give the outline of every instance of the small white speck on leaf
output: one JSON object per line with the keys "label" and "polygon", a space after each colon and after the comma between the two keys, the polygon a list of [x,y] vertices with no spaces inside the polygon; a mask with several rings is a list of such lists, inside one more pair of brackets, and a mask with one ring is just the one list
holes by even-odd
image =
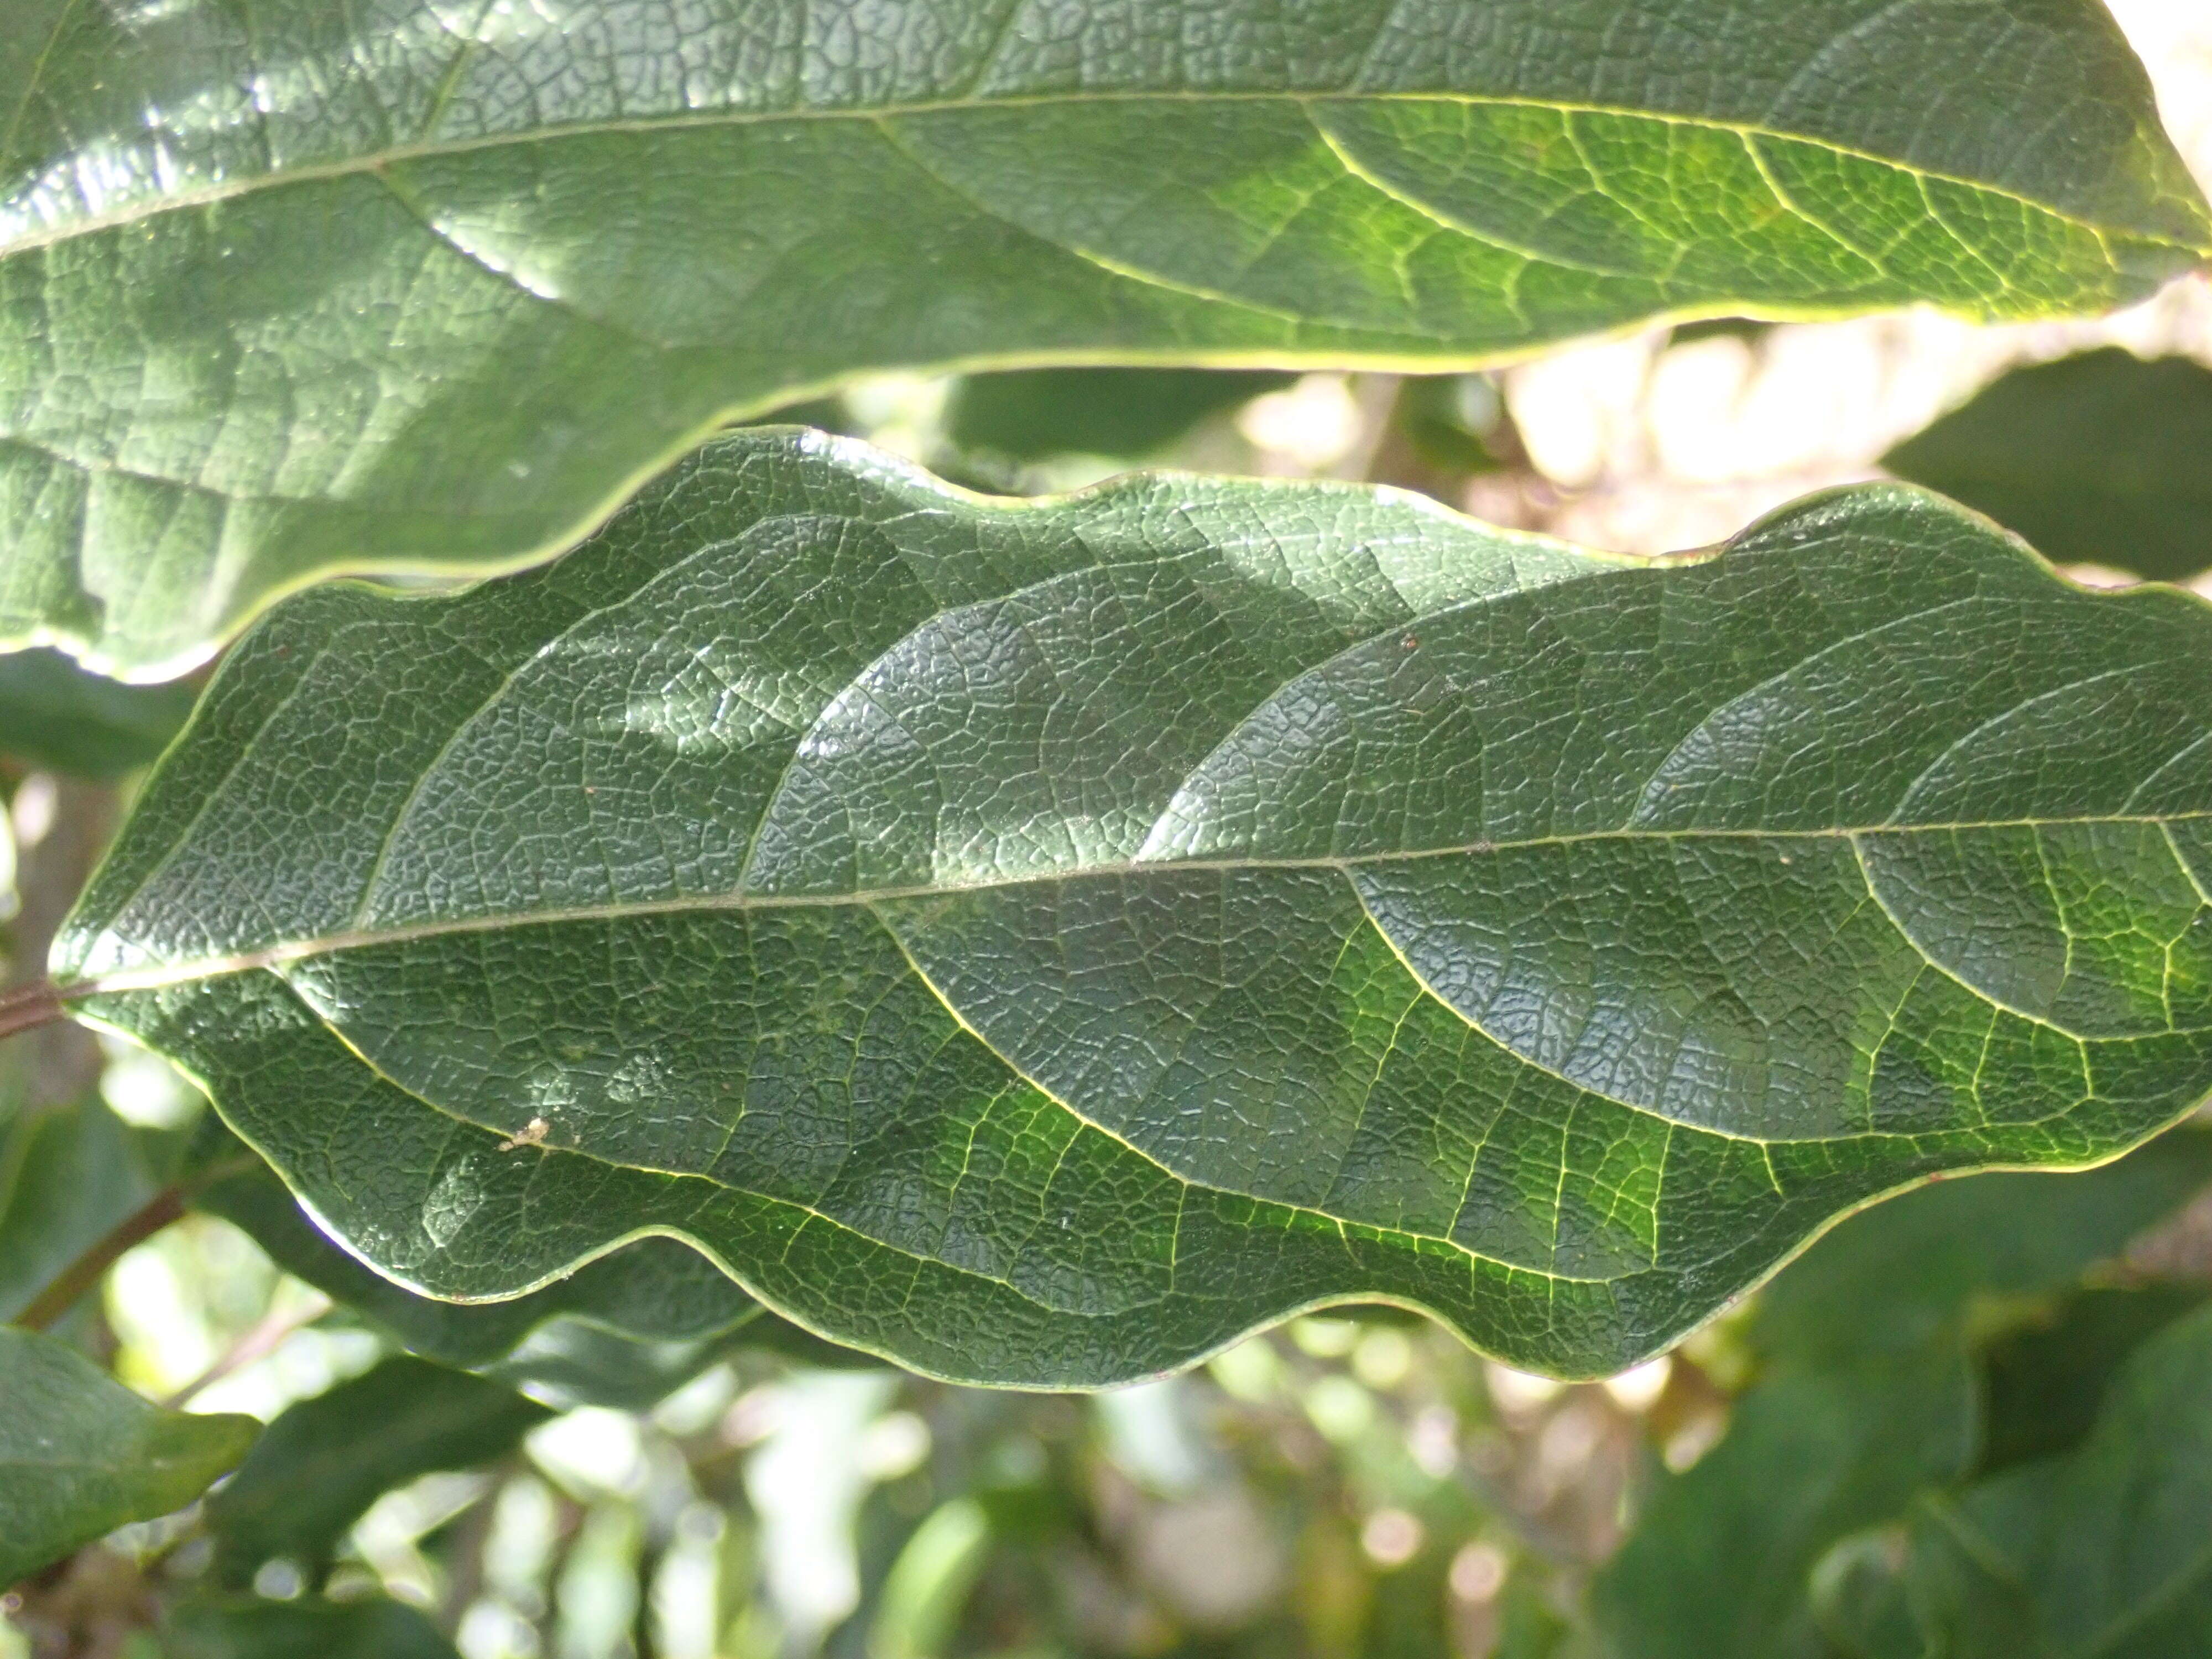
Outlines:
{"label": "small white speck on leaf", "polygon": [[533,1116],[519,1133],[501,1142],[496,1150],[501,1152],[509,1152],[525,1147],[543,1146],[550,1127],[549,1121],[542,1116]]}

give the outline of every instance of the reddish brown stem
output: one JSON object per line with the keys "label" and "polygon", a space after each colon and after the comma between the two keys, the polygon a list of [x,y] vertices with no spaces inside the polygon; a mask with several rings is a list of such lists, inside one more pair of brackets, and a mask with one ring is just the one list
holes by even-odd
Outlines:
{"label": "reddish brown stem", "polygon": [[192,1200],[206,1188],[257,1167],[258,1161],[249,1154],[214,1162],[177,1181],[154,1195],[140,1209],[123,1219],[64,1268],[13,1322],[18,1327],[39,1331],[52,1324],[100,1281],[120,1256],[185,1215]]}
{"label": "reddish brown stem", "polygon": [[42,981],[0,994],[0,1039],[59,1021],[65,1017],[62,996],[51,982]]}
{"label": "reddish brown stem", "polygon": [[14,1322],[19,1327],[34,1331],[46,1329],[67,1313],[83,1295],[98,1285],[110,1267],[125,1253],[180,1218],[185,1212],[188,1188],[180,1182],[163,1189],[87,1249],[43,1290]]}

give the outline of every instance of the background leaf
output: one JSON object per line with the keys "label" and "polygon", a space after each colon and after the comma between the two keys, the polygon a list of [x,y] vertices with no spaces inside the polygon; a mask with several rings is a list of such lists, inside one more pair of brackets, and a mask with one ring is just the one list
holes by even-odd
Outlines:
{"label": "background leaf", "polygon": [[180,1414],[151,1406],[58,1341],[0,1325],[0,1394],[8,1407],[0,1416],[0,1583],[10,1584],[125,1522],[160,1516],[187,1505],[243,1457],[262,1427],[251,1417]]}
{"label": "background leaf", "polygon": [[2207,1288],[2199,1284],[2086,1286],[2067,1299],[2049,1319],[2010,1334],[1985,1354],[1986,1421],[1979,1469],[1986,1474],[2069,1449],[2090,1431],[2113,1379],[2138,1346],[2205,1300]]}
{"label": "background leaf", "polygon": [[485,572],[531,562],[576,538],[640,478],[726,419],[812,395],[864,369],[1078,362],[1469,366],[1662,313],[1799,315],[1927,301],[1978,316],[2097,312],[2143,295],[2212,246],[2204,204],[2157,125],[2144,76],[2095,0],[1965,7],[1881,0],[1697,1],[1661,15],[1626,0],[1423,1],[1231,2],[1198,32],[1169,0],[1027,10],[1003,0],[960,0],[881,35],[792,1],[700,7],[679,30],[626,7],[460,15],[429,0],[348,10],[307,0],[237,8],[210,0],[128,10],[24,0],[0,70],[0,640],[62,641],[94,664],[151,678],[194,662],[269,599],[334,569]]}
{"label": "background leaf", "polygon": [[162,1633],[173,1659],[453,1659],[454,1649],[421,1612],[395,1601],[378,1599],[337,1602],[312,1598],[291,1603],[243,1600],[198,1603],[180,1610]]}
{"label": "background leaf", "polygon": [[1821,1652],[1807,1596],[1808,1575],[1831,1544],[1844,1534],[1893,1516],[1921,1490],[1967,1473],[1979,1425],[1973,1376],[1962,1351],[1936,1346],[1907,1354],[1875,1354],[1818,1369],[1794,1370],[1757,1386],[1737,1404],[1725,1439],[1685,1474],[1662,1484],[1643,1511],[1636,1535],[1602,1574],[1593,1595],[1593,1609],[1617,1659],[1771,1659]]}
{"label": "background leaf", "polygon": [[868,1633],[867,1659],[939,1659],[956,1632],[962,1609],[983,1566],[990,1542],[989,1515],[975,1498],[959,1498],[937,1506],[905,1543],[887,1574]]}
{"label": "background leaf", "polygon": [[1811,1364],[1872,1350],[1907,1351],[1956,1334],[1976,1298],[2015,1299],[2045,1295],[2064,1286],[2093,1263],[2118,1255],[2130,1242],[2212,1182],[2212,1135],[2185,1127],[2120,1160],[2061,1181],[2032,1174],[1997,1174],[1934,1183],[1883,1203],[1826,1235],[1761,1292],[1752,1340],[1765,1356]]}
{"label": "background leaf", "polygon": [[956,446],[1024,460],[1072,452],[1126,459],[1147,458],[1184,435],[1203,420],[1294,380],[1291,374],[1195,369],[1070,368],[1006,372],[962,377],[951,394],[945,418],[947,436]]}
{"label": "background leaf", "polygon": [[1604,1374],[1678,1335],[1844,1207],[1942,1168],[2094,1161],[2164,1127],[2212,1085],[2212,798],[2197,755],[2212,740],[2212,629],[2201,603],[2171,591],[2090,596],[1936,498],[1885,485],[1811,500],[1702,562],[1632,568],[1358,488],[1141,479],[1039,507],[978,503],[848,442],[769,433],[713,446],[566,562],[451,600],[392,601],[356,588],[302,596],[234,654],[66,930],[55,965],[86,1010],[185,1060],[228,1116],[358,1252],[419,1291],[518,1293],[643,1229],[692,1237],[808,1326],[927,1370],[1006,1382],[1100,1384],[1185,1363],[1267,1317],[1331,1299],[1418,1303],[1522,1366]]}
{"label": "background leaf", "polygon": [[191,707],[195,692],[186,685],[128,685],[88,672],[57,651],[37,648],[0,655],[0,752],[38,767],[100,780],[117,777],[149,763],[181,727]]}
{"label": "background leaf", "polygon": [[2212,1360],[2212,1310],[2197,1310],[2142,1344],[2120,1371],[2088,1439],[2073,1453],[2017,1468],[1953,1498],[1930,1497],[1913,1516],[1902,1589],[1922,1645],[1905,1652],[1969,1659],[2176,1658],[2199,1650],[2212,1613],[2212,1565],[2203,1544],[2212,1514],[2212,1411],[2208,1411],[2203,1381]]}
{"label": "background leaf", "polygon": [[0,1320],[13,1320],[70,1263],[154,1195],[157,1187],[130,1131],[96,1097],[65,1107],[40,1109],[26,1103],[0,1126]]}
{"label": "background leaf", "polygon": [[1882,465],[1895,474],[1935,488],[1996,519],[2057,561],[2098,564],[2159,580],[2181,580],[2212,566],[2212,481],[2203,460],[2212,443],[2212,369],[2179,356],[2146,362],[2119,348],[2112,347],[2010,373],[1885,456]]}
{"label": "background leaf", "polygon": [[[1635,1533],[1599,1577],[1592,1607],[1617,1659],[1766,1659],[1827,1653],[1825,1639],[1876,1653],[1913,1626],[1896,1577],[1896,1540],[1877,1533],[1847,1541],[1847,1535],[1897,1522],[1917,1499],[2003,1457],[2014,1458],[2026,1423],[2063,1444],[2074,1387],[2103,1385],[2044,1350],[2000,1364],[2001,1389],[1978,1379],[1972,1338],[1981,1308],[2058,1291],[2176,1209],[2212,1179],[2212,1134],[2183,1129],[2100,1170],[2068,1176],[2002,1173],[1931,1183],[1843,1222],[1761,1292],[1746,1336],[1764,1371],[1735,1407],[1724,1439],[1685,1474],[1662,1478],[1643,1509]],[[2118,1294],[2172,1306],[2168,1295]]]}
{"label": "background leaf", "polygon": [[407,1356],[397,1356],[284,1412],[271,1423],[232,1480],[208,1503],[208,1528],[217,1540],[217,1571],[228,1583],[244,1587],[264,1562],[279,1556],[294,1561],[315,1582],[345,1533],[380,1495],[425,1473],[474,1467],[505,1455],[551,1413],[499,1384]]}

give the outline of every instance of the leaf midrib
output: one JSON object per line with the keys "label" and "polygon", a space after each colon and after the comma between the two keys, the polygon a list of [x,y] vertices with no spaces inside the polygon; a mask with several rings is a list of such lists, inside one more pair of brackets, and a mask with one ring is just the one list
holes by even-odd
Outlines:
{"label": "leaf midrib", "polygon": [[[1815,135],[1784,131],[1765,124],[1577,100],[1444,92],[1212,92],[1133,90],[1028,94],[848,106],[732,111],[582,122],[531,131],[396,144],[339,160],[234,179],[168,196],[143,198],[116,212],[86,216],[56,228],[0,243],[0,261],[57,246],[101,232],[288,186],[375,173],[394,165],[588,137],[816,121],[881,122],[944,113],[1121,103],[1282,103],[1304,106],[1335,103],[1451,103],[1638,120],[1808,146],[1923,179],[1948,184],[2036,210],[2104,241],[2113,234],[2170,242],[2170,233],[2101,225],[2015,189],[1932,168]],[[2212,217],[2200,214],[2202,240],[2182,245],[2212,252]]]}
{"label": "leaf midrib", "polygon": [[398,927],[345,929],[245,951],[61,981],[57,994],[68,1001],[110,994],[154,990],[330,955],[508,929],[664,915],[856,908],[1128,876],[1181,873],[1328,870],[1349,875],[1361,868],[1456,856],[1482,856],[1540,848],[1618,842],[1703,841],[1838,841],[1855,843],[1862,837],[2134,823],[2161,827],[2212,820],[2212,810],[2166,814],[2094,813],[2067,817],[1891,823],[1803,829],[1762,828],[1605,829],[1353,855],[1128,860],[982,878],[830,893],[774,894],[747,890],[437,918]]}
{"label": "leaf midrib", "polygon": [[[1665,1273],[1655,1255],[1645,1267],[1626,1273],[1583,1275],[1491,1255],[1449,1234],[1348,1219],[1318,1206],[1266,1195],[1194,1177],[1174,1167],[1077,1106],[1002,1053],[969,1023],[961,1012],[915,963],[902,939],[887,927],[886,933],[921,983],[928,988],[957,1026],[1001,1060],[1013,1074],[1091,1130],[1103,1135],[1176,1183],[1185,1202],[1194,1191],[1237,1199],[1313,1217],[1343,1231],[1351,1226],[1379,1237],[1444,1245],[1474,1262],[1514,1273],[1531,1274],[1553,1283],[1591,1285],[1617,1285],[1650,1273]],[[1044,1300],[1006,1278],[952,1261],[881,1237],[805,1200],[728,1182],[703,1170],[671,1168],[612,1157],[605,1151],[576,1142],[539,1145],[535,1150],[540,1157],[573,1158],[586,1163],[683,1182],[698,1182],[719,1190],[744,1193],[764,1203],[797,1212],[807,1219],[908,1259],[994,1285],[1030,1304],[1060,1315],[1070,1311]],[[495,1135],[507,1133],[505,1126],[484,1121],[429,1097],[396,1076],[363,1050],[324,1014],[311,1012],[318,1024],[348,1050],[355,1060],[385,1084],[453,1127]],[[763,1290],[754,1277],[738,1271],[707,1243],[677,1226],[657,1224],[626,1233],[588,1255],[591,1261],[649,1235],[672,1237],[707,1253],[750,1293],[759,1298]],[[1670,1132],[1686,1126],[1700,1133],[1759,1146],[1778,1194],[1782,1189],[1772,1164],[1772,1142],[1710,1126],[1692,1126],[1665,1119]],[[1803,838],[1854,832],[1780,831],[1774,834]],[[1881,1131],[1865,1131],[1845,1137],[1850,1141],[1888,1138]],[[551,1275],[513,1294],[531,1294],[561,1276]],[[650,908],[665,910],[702,908],[677,902]],[[872,1352],[879,1350],[842,1335],[834,1339]],[[263,963],[243,963],[224,971],[246,971]],[[485,919],[467,932],[498,925],[497,919]],[[1691,834],[1755,835],[1759,832],[1680,832]],[[1632,1111],[1646,1112],[1649,1109],[1615,1100]],[[1550,1070],[1523,1056],[1516,1056],[1539,1070]],[[866,897],[829,902],[866,904]],[[1591,840],[1603,837],[1599,835],[1551,839]],[[2106,820],[2041,820],[2045,823],[2110,821]],[[1423,994],[1432,997],[1436,994],[1422,981]],[[287,994],[297,998],[298,988],[287,983]],[[1173,868],[1176,866],[1146,865],[1134,868]],[[438,1294],[425,1286],[415,1285],[424,1295]],[[241,1125],[234,1128],[252,1144]],[[534,920],[551,921],[560,919],[548,914]],[[611,914],[605,908],[585,915]],[[1589,1093],[1586,1085],[1574,1084],[1575,1087]],[[630,913],[647,913],[641,905]],[[257,1147],[264,1158],[270,1157],[265,1148]]]}

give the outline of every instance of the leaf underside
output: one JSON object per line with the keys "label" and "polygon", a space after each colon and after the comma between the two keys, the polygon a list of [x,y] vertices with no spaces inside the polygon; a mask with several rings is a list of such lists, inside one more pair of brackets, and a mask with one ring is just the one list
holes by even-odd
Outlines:
{"label": "leaf underside", "polygon": [[[589,1403],[642,1412],[720,1359],[738,1351],[772,1351],[817,1365],[866,1363],[861,1357],[832,1348],[770,1315],[707,1259],[672,1240],[650,1237],[605,1256],[532,1294],[495,1303],[458,1304],[420,1297],[361,1264],[322,1234],[274,1173],[255,1158],[251,1168],[198,1190],[193,1203],[240,1228],[283,1268],[373,1323],[405,1350],[445,1365],[487,1376],[544,1403],[564,1407]],[[244,1152],[227,1133],[220,1138],[232,1153]]]}
{"label": "leaf underside", "polygon": [[0,755],[58,772],[103,780],[116,779],[151,763],[180,728],[193,702],[193,689],[185,684],[133,687],[90,674],[54,650],[30,650],[0,655]]}
{"label": "leaf underside", "polygon": [[2145,76],[2095,0],[1960,6],[1945,0],[1305,0],[1305,3],[966,0],[875,15],[788,0],[481,8],[471,22],[442,3],[194,0],[130,9],[18,0],[0,46],[0,642],[55,641],[132,678],[157,678],[198,659],[271,598],[334,570],[513,569],[574,541],[636,482],[718,423],[875,368],[1057,362],[1470,366],[1658,314],[1817,315],[1920,301],[1993,318],[2100,311],[2139,297],[2212,247],[2204,204],[2157,125]]}
{"label": "leaf underside", "polygon": [[2202,603],[2173,591],[2087,595],[1982,521],[1904,486],[1864,486],[1787,508],[1705,562],[1633,564],[1480,527],[1413,497],[1354,487],[1139,477],[1031,507],[960,495],[859,444],[783,430],[710,445],[557,564],[447,599],[396,599],[337,586],[289,601],[233,653],[58,944],[55,968],[86,1013],[175,1056],[353,1249],[409,1285],[450,1298],[518,1293],[641,1231],[686,1237],[805,1325],[930,1372],[997,1383],[1100,1384],[1177,1365],[1295,1308],[1356,1298],[1419,1304],[1517,1365],[1606,1373],[1678,1336],[1844,1209],[1933,1170],[2094,1162],[2172,1121],[2212,1088],[2212,629]]}

